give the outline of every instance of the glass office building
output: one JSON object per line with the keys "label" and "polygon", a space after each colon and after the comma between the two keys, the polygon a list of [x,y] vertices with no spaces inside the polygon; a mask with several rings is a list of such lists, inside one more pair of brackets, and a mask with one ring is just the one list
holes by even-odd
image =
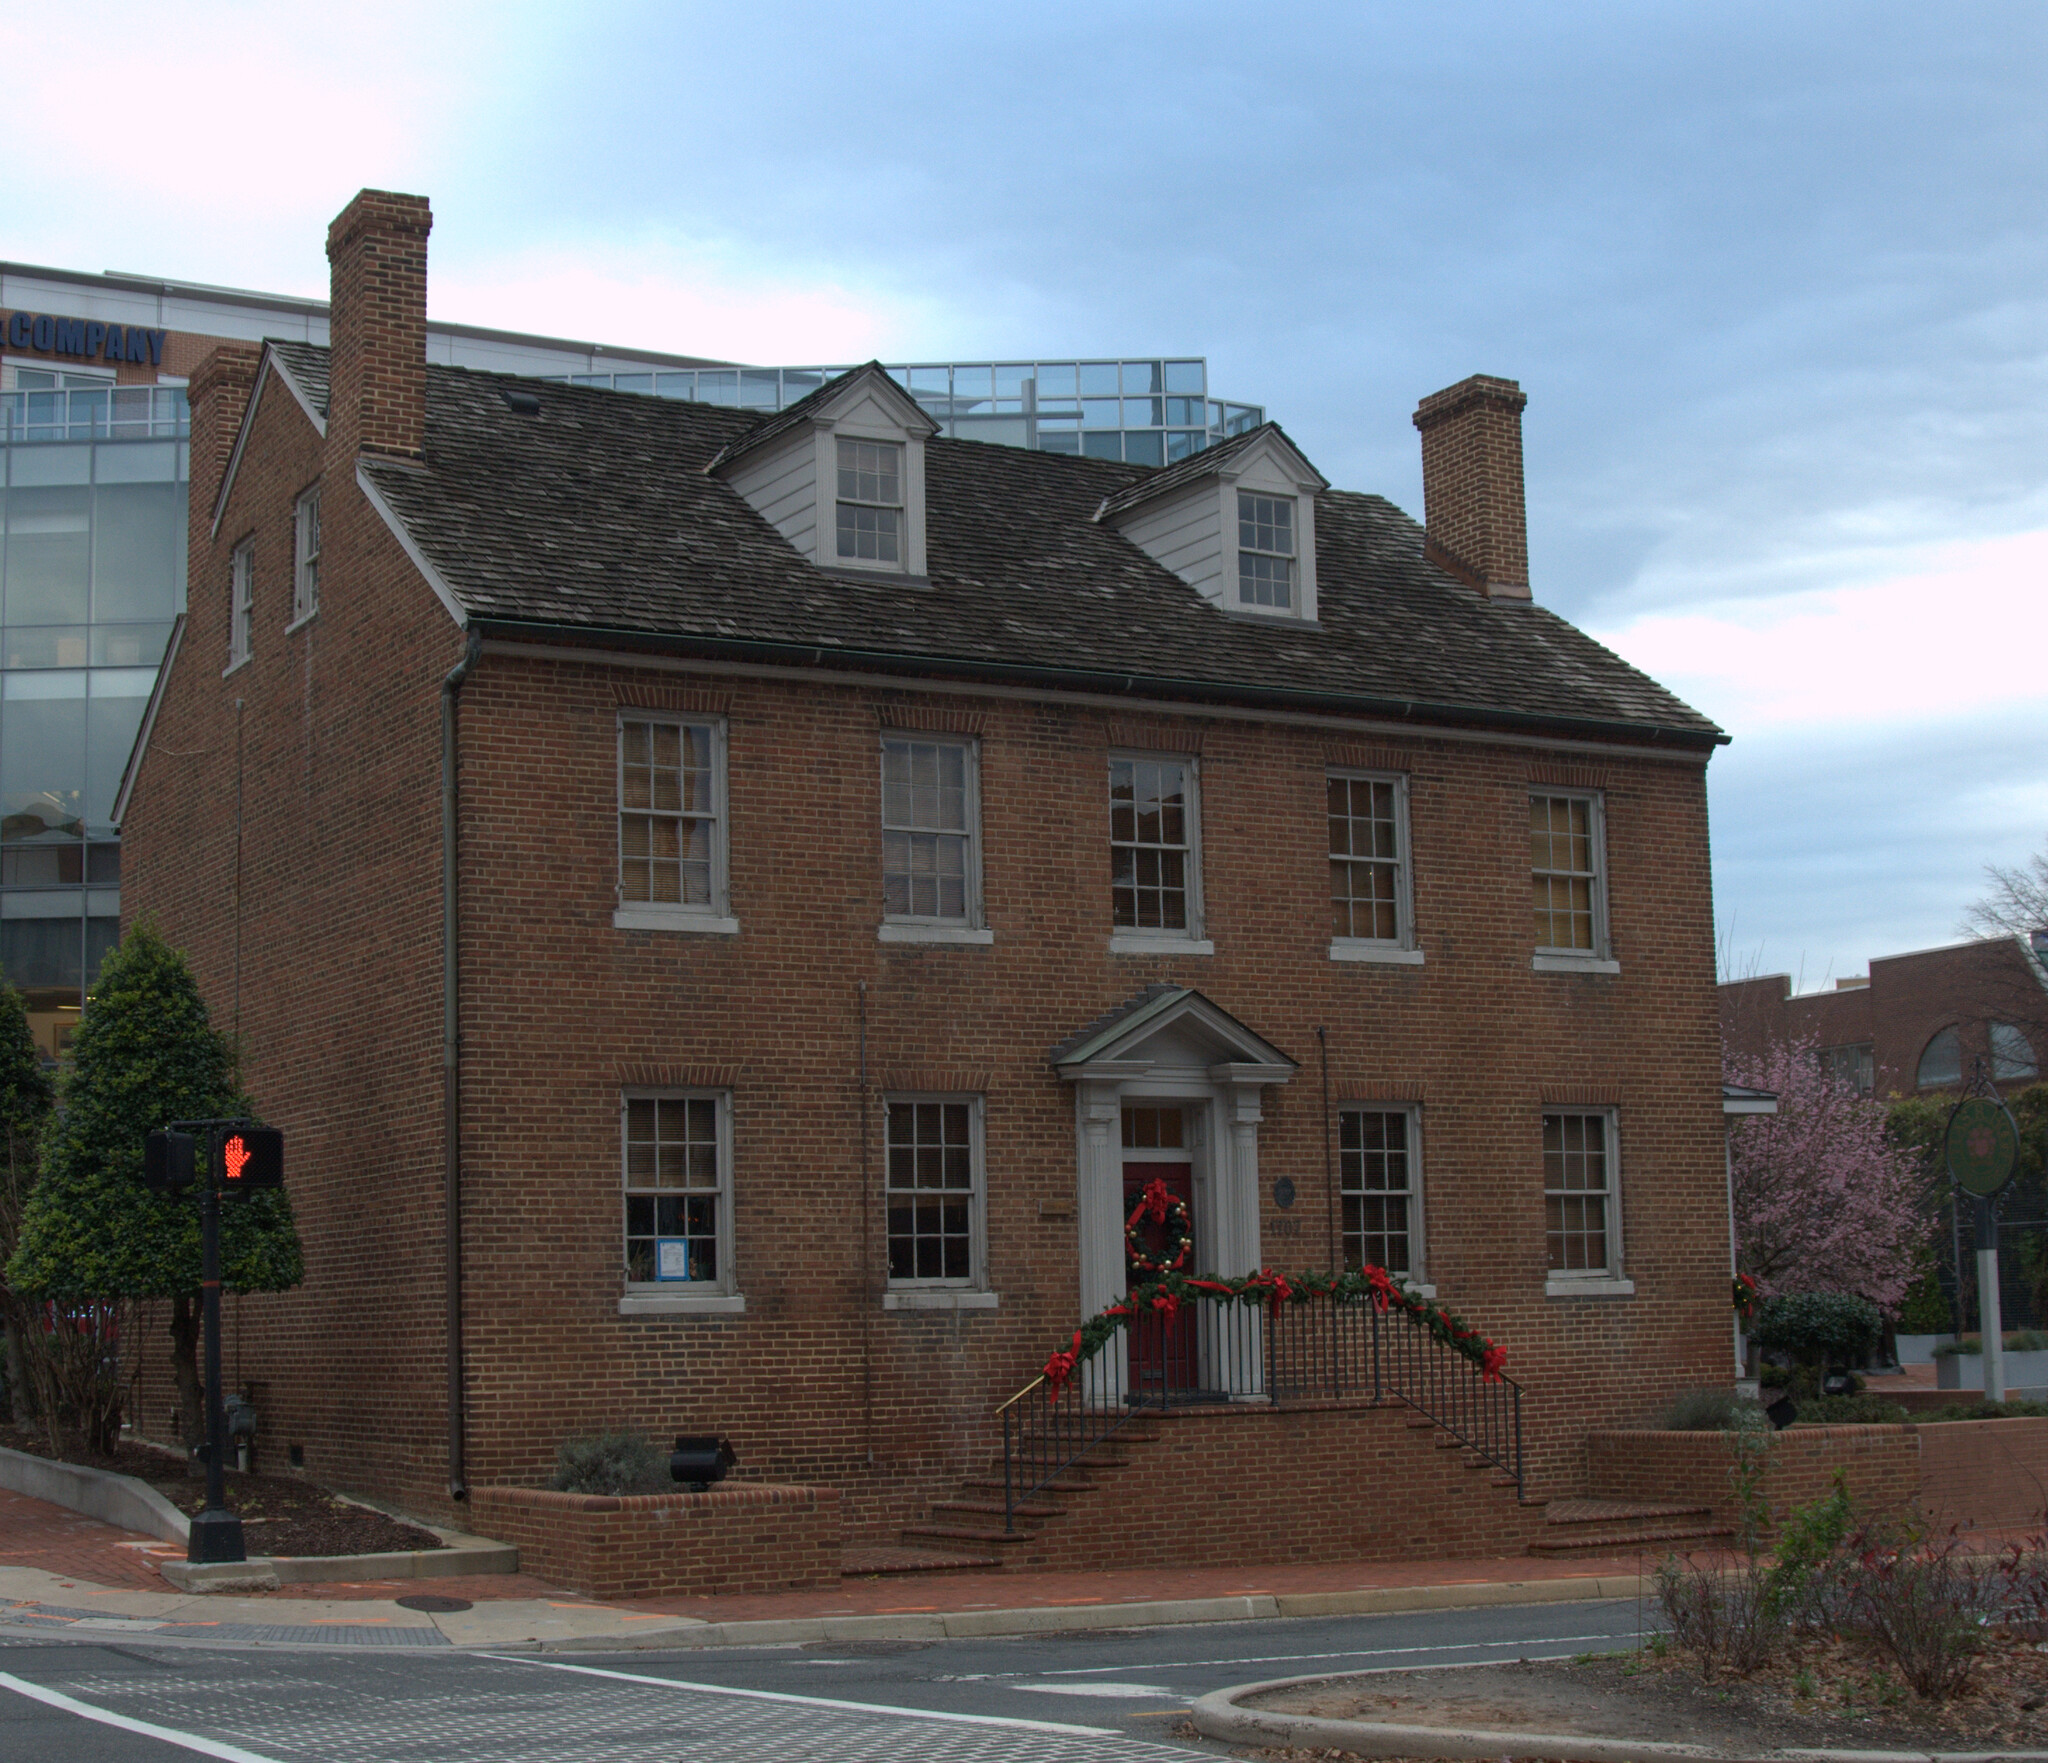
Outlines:
{"label": "glass office building", "polygon": [[[1263,422],[1262,407],[1210,398],[1204,359],[1147,359],[898,364],[887,368],[951,437],[1158,466],[1177,460]],[[627,391],[774,413],[795,402],[847,368],[842,366],[635,371],[608,371],[536,376]]]}
{"label": "glass office building", "polygon": [[38,1043],[53,1057],[61,1055],[78,1018],[84,986],[118,936],[120,872],[111,808],[174,618],[184,603],[187,455],[185,394],[178,387],[113,385],[107,378],[12,364],[0,403],[0,866],[0,971],[27,996]]}

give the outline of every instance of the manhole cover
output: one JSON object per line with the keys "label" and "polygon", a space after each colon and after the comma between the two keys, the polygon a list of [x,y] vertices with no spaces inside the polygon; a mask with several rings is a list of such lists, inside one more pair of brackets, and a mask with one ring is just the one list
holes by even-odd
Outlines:
{"label": "manhole cover", "polygon": [[450,1613],[466,1611],[473,1608],[472,1601],[460,1598],[431,1594],[416,1594],[400,1597],[396,1601],[399,1607],[417,1612],[430,1613]]}

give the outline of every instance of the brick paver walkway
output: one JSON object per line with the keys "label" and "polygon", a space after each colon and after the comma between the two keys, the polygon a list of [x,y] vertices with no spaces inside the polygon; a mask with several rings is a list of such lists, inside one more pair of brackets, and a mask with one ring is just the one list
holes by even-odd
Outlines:
{"label": "brick paver walkway", "polygon": [[48,1503],[0,1489],[0,1564],[31,1567],[99,1587],[161,1591],[169,1589],[155,1565],[160,1553],[176,1558],[182,1552],[176,1545],[114,1527]]}

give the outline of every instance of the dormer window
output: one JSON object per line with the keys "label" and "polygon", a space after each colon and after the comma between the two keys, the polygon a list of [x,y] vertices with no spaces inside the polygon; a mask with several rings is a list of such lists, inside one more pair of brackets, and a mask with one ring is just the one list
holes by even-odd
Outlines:
{"label": "dormer window", "polygon": [[1244,605],[1287,611],[1295,606],[1295,500],[1240,490],[1237,495],[1239,536],[1239,596]]}
{"label": "dormer window", "polygon": [[900,565],[903,513],[901,444],[837,438],[837,554],[840,559]]}

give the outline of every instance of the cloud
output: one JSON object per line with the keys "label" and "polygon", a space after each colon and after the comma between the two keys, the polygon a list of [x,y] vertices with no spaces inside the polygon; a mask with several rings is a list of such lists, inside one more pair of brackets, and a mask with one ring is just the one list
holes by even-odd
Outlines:
{"label": "cloud", "polygon": [[929,303],[882,288],[853,286],[827,275],[807,276],[751,267],[745,253],[728,244],[593,239],[436,261],[431,304],[436,318],[603,342],[610,346],[769,364],[846,364],[893,352],[929,325]]}
{"label": "cloud", "polygon": [[2048,654],[2048,530],[1933,548],[1911,571],[1876,580],[1758,599],[1723,599],[1686,612],[1649,614],[1595,636],[1714,718],[1736,736],[1797,728],[1890,726],[2029,705],[2042,697],[2042,657]]}

